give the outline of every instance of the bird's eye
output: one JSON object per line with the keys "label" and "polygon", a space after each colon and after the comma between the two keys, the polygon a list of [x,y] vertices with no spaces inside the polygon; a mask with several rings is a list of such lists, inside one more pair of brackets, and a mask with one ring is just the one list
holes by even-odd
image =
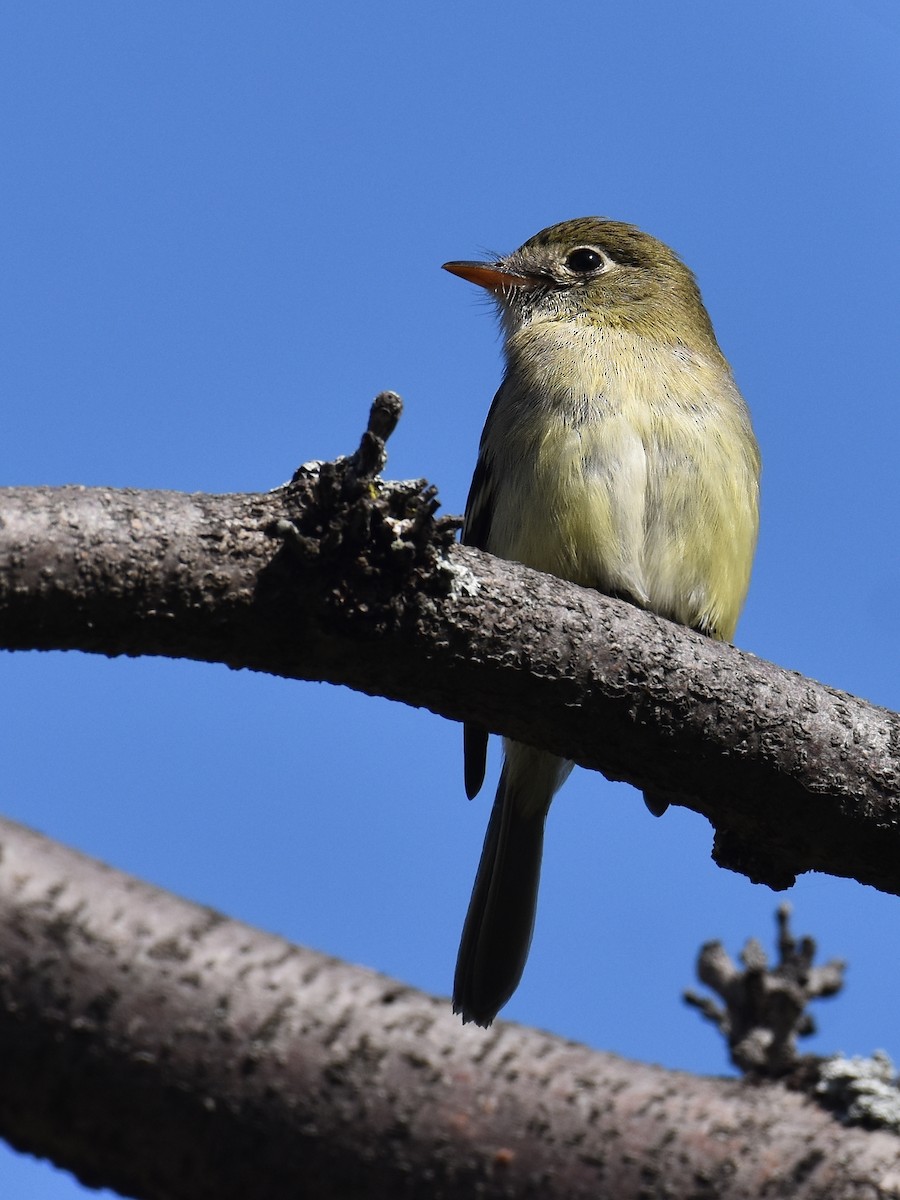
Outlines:
{"label": "bird's eye", "polygon": [[606,259],[599,251],[592,247],[579,247],[569,252],[564,261],[564,265],[573,273],[585,275],[596,272],[606,265]]}

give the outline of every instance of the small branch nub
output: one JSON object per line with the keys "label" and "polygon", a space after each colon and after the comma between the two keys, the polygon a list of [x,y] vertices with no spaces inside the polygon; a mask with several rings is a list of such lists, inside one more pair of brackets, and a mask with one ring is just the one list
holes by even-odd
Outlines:
{"label": "small branch nub", "polygon": [[410,596],[444,596],[453,585],[453,576],[443,558],[454,541],[458,519],[435,516],[439,505],[435,488],[424,480],[386,481],[380,477],[387,460],[385,445],[402,412],[402,401],[395,392],[382,392],[372,403],[367,427],[354,454],[328,462],[308,462],[299,467],[282,494],[287,513],[270,525],[270,533],[282,541],[285,553],[303,566],[315,560],[320,589],[343,615],[356,611],[375,632],[404,612],[411,611]]}
{"label": "small branch nub", "polygon": [[777,909],[779,962],[771,968],[760,941],[750,938],[740,956],[744,969],[740,971],[718,940],[703,945],[697,963],[698,978],[722,999],[723,1003],[685,991],[684,1000],[716,1025],[727,1039],[732,1063],[743,1072],[758,1077],[781,1078],[797,1070],[803,1060],[797,1051],[797,1038],[815,1033],[815,1023],[806,1009],[810,1000],[834,995],[842,989],[845,964],[835,959],[819,967],[812,966],[817,947],[812,937],[795,938],[790,929],[791,906],[784,904]]}
{"label": "small branch nub", "polygon": [[402,412],[402,401],[399,395],[390,391],[379,393],[373,402],[370,411],[367,429],[362,436],[359,447],[348,463],[349,472],[355,479],[373,479],[383,470],[387,460],[385,443],[396,427]]}

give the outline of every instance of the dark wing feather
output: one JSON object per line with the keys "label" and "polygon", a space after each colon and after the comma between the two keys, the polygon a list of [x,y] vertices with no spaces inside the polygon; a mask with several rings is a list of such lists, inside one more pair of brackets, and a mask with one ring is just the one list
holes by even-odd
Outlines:
{"label": "dark wing feather", "polygon": [[463,544],[482,550],[487,550],[493,514],[493,493],[492,462],[484,452],[484,437],[482,437],[482,444],[467,498],[464,522],[461,539]]}
{"label": "dark wing feather", "polygon": [[467,797],[471,800],[478,794],[484,781],[489,733],[479,726],[471,723],[465,723],[463,729],[464,751],[464,781]]}
{"label": "dark wing feather", "polygon": [[[497,400],[495,396],[482,434],[478,459],[467,498],[464,523],[461,539],[463,544],[487,551],[493,515],[493,461],[486,449],[487,435]],[[466,792],[469,799],[475,798],[481,787],[485,776],[488,739],[487,731],[478,726],[469,723],[464,725],[464,775]]]}

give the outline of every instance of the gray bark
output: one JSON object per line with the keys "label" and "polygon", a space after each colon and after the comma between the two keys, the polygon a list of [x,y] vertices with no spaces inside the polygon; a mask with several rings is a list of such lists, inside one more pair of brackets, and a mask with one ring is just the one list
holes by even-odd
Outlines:
{"label": "gray bark", "polygon": [[522,1197],[633,1200],[715,1197],[728,1200],[788,1194],[798,1200],[868,1200],[900,1194],[900,1142],[890,1133],[845,1128],[815,1103],[778,1085],[698,1078],[620,1059],[501,1021],[489,1031],[461,1027],[445,1000],[428,997],[373,972],[350,967],[223,917],[123,875],[8,822],[0,822],[0,1133],[19,1149],[50,1157],[88,1184],[151,1200],[407,1197]]}
{"label": "gray bark", "polygon": [[220,496],[71,487],[0,489],[0,646],[187,657],[298,678],[332,681],[476,723],[668,797],[706,816],[716,829],[714,853],[718,863],[779,889],[810,869],[849,877],[900,894],[900,717],[610,598],[452,543],[452,529],[433,520],[431,495],[420,483],[375,485],[340,462],[300,471],[294,486],[267,494]]}

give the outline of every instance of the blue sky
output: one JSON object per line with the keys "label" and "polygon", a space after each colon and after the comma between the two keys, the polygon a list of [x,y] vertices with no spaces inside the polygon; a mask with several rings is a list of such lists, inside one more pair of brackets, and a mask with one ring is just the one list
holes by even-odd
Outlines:
{"label": "blue sky", "polygon": [[[721,342],[751,407],[764,458],[762,530],[754,579],[736,641],[755,653],[891,708],[899,708],[897,405],[900,251],[897,229],[900,19],[892,0],[720,3],[408,5],[196,2],[184,5],[48,0],[4,6],[0,21],[3,188],[0,483],[129,486],[217,492],[268,490],[304,461],[354,449],[375,392],[399,390],[407,409],[389,448],[388,476],[428,476],[449,513],[462,510],[485,414],[501,372],[495,324],[472,290],[439,270],[442,261],[510,250],[547,223],[593,212],[635,222],[674,246],[697,273]],[[433,715],[336,689],[167,660],[108,660],[72,654],[0,656],[0,806],[9,815],[134,874],[282,935],[446,995],[490,803],[490,787],[471,805],[462,792],[459,729]],[[526,975],[505,1016],[633,1057],[706,1073],[727,1070],[718,1036],[679,1002],[701,942],[719,936],[735,954],[750,934],[772,945],[777,895],[712,865],[707,823],[680,809],[655,822],[632,789],[577,770],[551,811],[537,931]],[[820,1005],[814,1051],[900,1052],[893,955],[900,946],[900,901],[847,881],[805,876],[790,893],[798,929],[850,964],[845,995]],[[2,1150],[0,1193],[45,1200],[87,1195],[69,1176]]]}

